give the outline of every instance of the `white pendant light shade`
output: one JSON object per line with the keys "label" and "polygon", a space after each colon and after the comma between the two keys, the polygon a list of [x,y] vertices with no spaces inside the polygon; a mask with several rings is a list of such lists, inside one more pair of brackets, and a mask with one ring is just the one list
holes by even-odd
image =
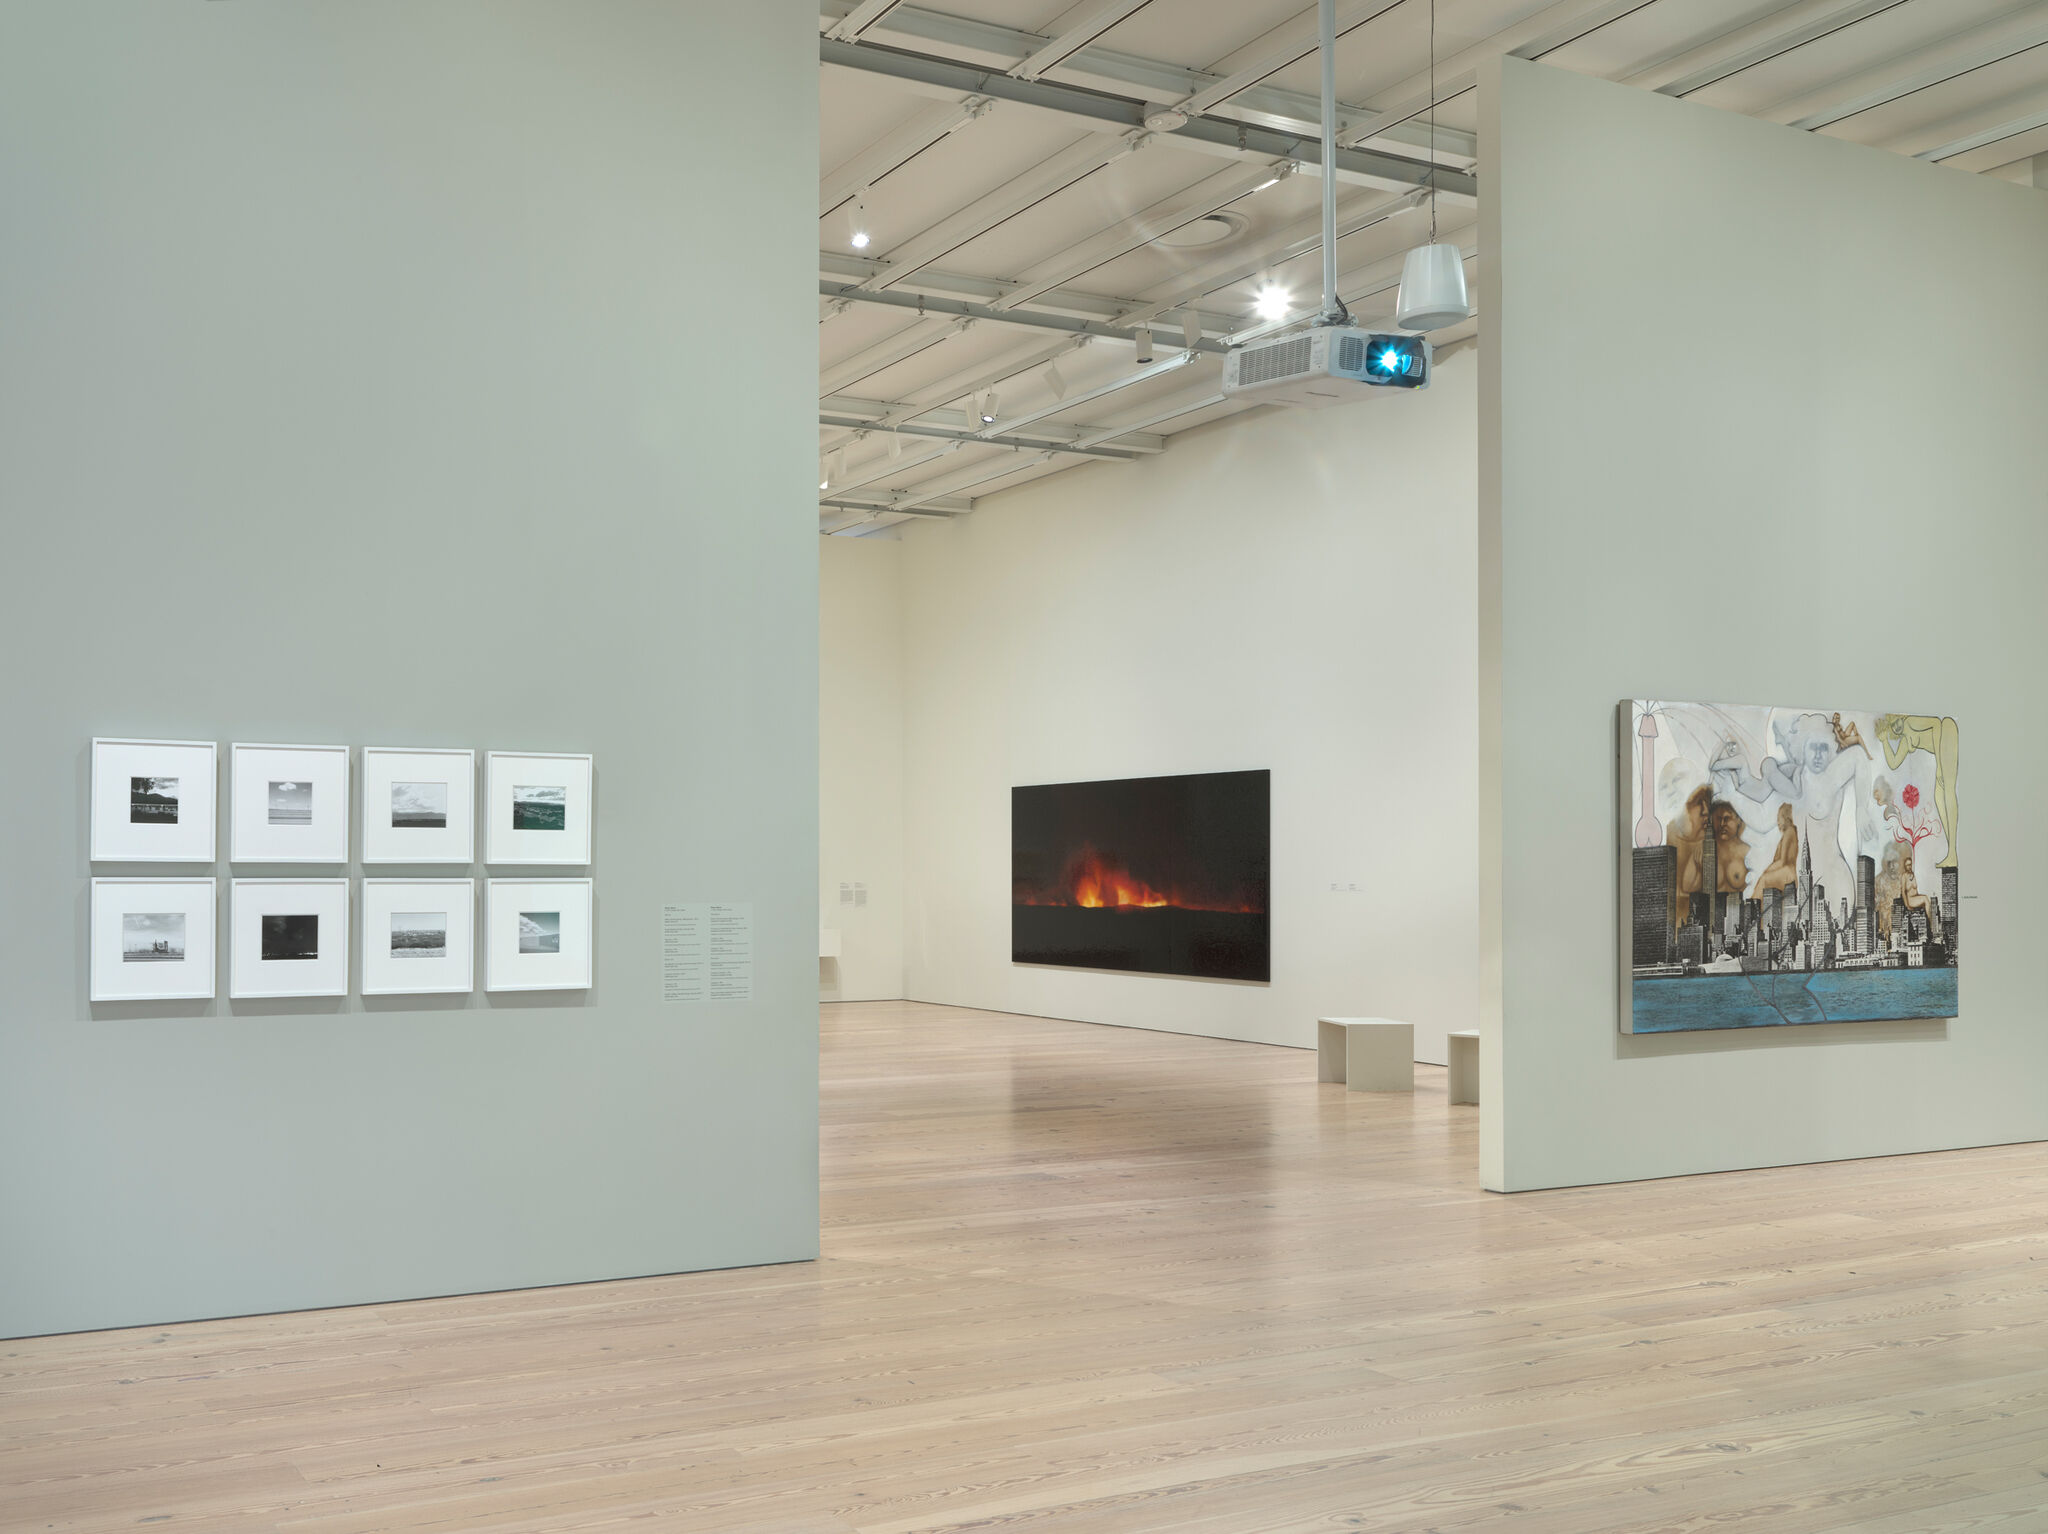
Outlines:
{"label": "white pendant light shade", "polygon": [[1461,250],[1454,244],[1440,243],[1417,247],[1407,254],[1397,298],[1395,318],[1397,325],[1409,330],[1428,331],[1450,326],[1471,316]]}

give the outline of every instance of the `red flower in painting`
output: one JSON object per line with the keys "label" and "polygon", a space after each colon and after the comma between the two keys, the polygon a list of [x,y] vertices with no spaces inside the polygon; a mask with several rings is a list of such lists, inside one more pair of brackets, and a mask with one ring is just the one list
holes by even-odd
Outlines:
{"label": "red flower in painting", "polygon": [[1918,787],[1909,783],[1904,789],[1902,795],[1903,802],[1909,810],[1917,808],[1920,797]]}

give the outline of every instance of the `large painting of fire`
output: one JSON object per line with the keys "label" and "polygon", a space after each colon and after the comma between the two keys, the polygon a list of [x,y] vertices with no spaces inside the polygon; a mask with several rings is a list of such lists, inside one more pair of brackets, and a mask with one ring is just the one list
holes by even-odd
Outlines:
{"label": "large painting of fire", "polygon": [[1013,787],[1012,793],[1012,962],[1264,982],[1269,980],[1270,772],[1259,770]]}

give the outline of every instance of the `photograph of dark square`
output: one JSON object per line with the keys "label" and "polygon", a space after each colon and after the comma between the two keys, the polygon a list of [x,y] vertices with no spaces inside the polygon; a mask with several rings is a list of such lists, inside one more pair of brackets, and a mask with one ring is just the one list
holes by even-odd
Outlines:
{"label": "photograph of dark square", "polygon": [[1261,770],[1013,787],[1012,792],[1012,962],[1263,982],[1270,979],[1268,892],[1270,869],[1270,772]]}
{"label": "photograph of dark square", "polygon": [[391,919],[390,953],[394,959],[413,958],[445,958],[447,953],[447,916],[445,912],[393,912]]}
{"label": "photograph of dark square", "polygon": [[183,912],[163,913],[131,913],[122,914],[123,938],[122,957],[124,962],[181,962],[185,957],[186,916]]}
{"label": "photograph of dark square", "polygon": [[319,918],[317,914],[266,914],[261,917],[261,957],[264,962],[314,960],[319,957]]}
{"label": "photograph of dark square", "polygon": [[519,912],[519,938],[518,951],[523,954],[555,954],[560,952],[560,913],[555,911],[545,912]]}
{"label": "photograph of dark square", "polygon": [[279,781],[271,780],[268,784],[268,823],[272,825],[310,825],[312,821],[312,784],[307,780]]}
{"label": "photograph of dark square", "polygon": [[448,786],[445,782],[394,782],[391,786],[391,824],[394,828],[443,829],[447,824]]}
{"label": "photograph of dark square", "polygon": [[178,822],[179,799],[179,779],[175,777],[133,776],[131,780],[130,822],[134,824],[174,824]]}
{"label": "photograph of dark square", "polygon": [[514,830],[560,831],[566,828],[566,788],[560,785],[513,785],[512,825]]}

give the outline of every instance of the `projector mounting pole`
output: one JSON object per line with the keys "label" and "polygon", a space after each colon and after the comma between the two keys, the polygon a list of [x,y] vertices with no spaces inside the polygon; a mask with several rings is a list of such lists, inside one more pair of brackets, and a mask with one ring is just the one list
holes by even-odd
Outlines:
{"label": "projector mounting pole", "polygon": [[1323,327],[1349,324],[1350,316],[1337,294],[1336,211],[1336,185],[1334,170],[1337,137],[1335,71],[1336,0],[1319,0],[1319,45],[1321,69],[1322,268],[1323,280],[1322,308],[1315,323]]}

